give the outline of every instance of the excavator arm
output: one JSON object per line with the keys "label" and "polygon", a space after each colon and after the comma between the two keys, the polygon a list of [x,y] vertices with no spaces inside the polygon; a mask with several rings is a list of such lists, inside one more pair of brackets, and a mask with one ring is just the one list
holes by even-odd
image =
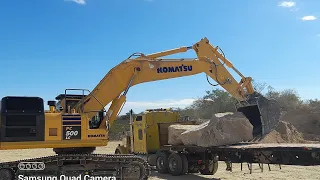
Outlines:
{"label": "excavator arm", "polygon": [[[97,110],[101,110],[103,107],[112,102],[103,121],[100,125],[105,125],[105,122],[112,123],[116,118],[126,100],[126,95],[130,87],[141,83],[194,75],[204,73],[210,77],[234,97],[240,104],[238,111],[241,111],[250,121],[254,128],[254,136],[264,135],[270,132],[278,123],[280,115],[280,109],[275,101],[269,100],[265,98],[255,91],[251,82],[252,78],[243,76],[233,65],[230,61],[225,58],[215,47],[210,44],[208,38],[204,38],[192,46],[186,47],[182,47],[170,50],[147,55],[135,53],[126,60],[121,63],[110,70],[89,95],[87,96],[75,106],[77,112],[82,111],[87,114],[88,120],[96,115]],[[190,59],[162,59],[162,57],[188,51],[188,50],[194,50],[198,58]],[[241,78],[238,83],[225,66],[234,70]]]}

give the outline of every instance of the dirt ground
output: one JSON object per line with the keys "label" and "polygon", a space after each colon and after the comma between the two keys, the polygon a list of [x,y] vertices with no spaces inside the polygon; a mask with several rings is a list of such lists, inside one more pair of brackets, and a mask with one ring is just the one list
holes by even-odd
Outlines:
{"label": "dirt ground", "polygon": [[[253,171],[251,175],[246,165],[247,164],[243,164],[243,172],[240,168],[240,164],[233,164],[233,172],[225,171],[226,166],[222,161],[219,165],[218,172],[212,176],[203,176],[199,174],[194,175],[192,174],[176,177],[169,175],[164,175],[153,172],[151,177],[148,179],[155,180],[162,180],[167,179],[178,180],[178,179],[191,180],[219,179],[263,179],[267,180],[272,179],[306,179],[310,180],[315,179],[320,179],[320,166],[307,167],[299,166],[282,166],[279,170],[279,166],[271,165],[271,171],[268,170],[268,166],[264,164],[264,170],[262,173],[257,163],[253,165]],[[1,162],[16,160],[20,159],[31,158],[39,156],[43,156],[54,155],[51,149],[31,149],[29,150],[8,150],[0,151]],[[97,148],[97,151],[94,153],[108,153],[110,154],[114,152],[115,148],[120,142],[118,141],[112,141],[114,142],[109,142],[108,146],[104,147]]]}

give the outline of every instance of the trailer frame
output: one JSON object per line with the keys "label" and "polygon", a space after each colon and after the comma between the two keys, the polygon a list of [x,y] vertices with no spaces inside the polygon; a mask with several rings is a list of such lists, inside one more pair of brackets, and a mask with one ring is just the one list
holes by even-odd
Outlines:
{"label": "trailer frame", "polygon": [[[188,173],[193,173],[200,172],[201,174],[212,175],[217,171],[218,165],[218,161],[223,161],[230,164],[235,163],[247,163],[251,174],[252,167],[252,163],[258,163],[260,167],[264,164],[290,165],[307,166],[311,166],[320,165],[320,144],[291,144],[287,143],[279,144],[243,143],[225,146],[205,147],[194,146],[174,145],[162,145],[160,150],[156,154],[155,166],[159,173],[169,173],[176,176]],[[181,162],[175,163],[182,166],[175,170],[169,167],[170,165],[170,157],[174,155],[179,154],[181,157]],[[159,155],[163,158],[167,158],[167,162],[163,163],[168,168],[160,169],[157,164]],[[188,170],[184,172],[181,170],[187,168]],[[183,157],[187,159],[187,161],[183,161]],[[175,158],[176,161],[180,161],[179,159]],[[232,171],[232,165],[230,170]]]}

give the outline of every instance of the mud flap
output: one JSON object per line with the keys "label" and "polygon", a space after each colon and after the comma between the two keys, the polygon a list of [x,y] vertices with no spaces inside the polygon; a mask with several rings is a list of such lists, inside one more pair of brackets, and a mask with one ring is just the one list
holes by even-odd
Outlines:
{"label": "mud flap", "polygon": [[242,112],[250,122],[252,124],[253,128],[253,136],[254,138],[263,136],[269,133],[276,128],[279,122],[280,116],[280,107],[279,103],[275,100],[271,99],[270,100],[261,95],[261,94],[256,93],[250,97],[247,101],[248,101],[249,105],[243,106],[238,108],[237,111]]}

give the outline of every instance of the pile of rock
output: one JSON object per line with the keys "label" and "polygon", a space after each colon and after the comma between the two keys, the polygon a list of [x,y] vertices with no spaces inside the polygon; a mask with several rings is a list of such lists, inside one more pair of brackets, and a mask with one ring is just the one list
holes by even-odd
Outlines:
{"label": "pile of rock", "polygon": [[288,112],[280,119],[283,121],[288,122],[294,126],[301,134],[302,132],[303,139],[311,141],[320,141],[320,112],[313,112],[309,110],[295,110]]}
{"label": "pile of rock", "polygon": [[279,124],[276,129],[272,131],[260,140],[259,143],[308,143],[308,141],[304,140],[303,137],[302,133],[298,132],[297,130],[291,123],[283,121],[280,121]]}

